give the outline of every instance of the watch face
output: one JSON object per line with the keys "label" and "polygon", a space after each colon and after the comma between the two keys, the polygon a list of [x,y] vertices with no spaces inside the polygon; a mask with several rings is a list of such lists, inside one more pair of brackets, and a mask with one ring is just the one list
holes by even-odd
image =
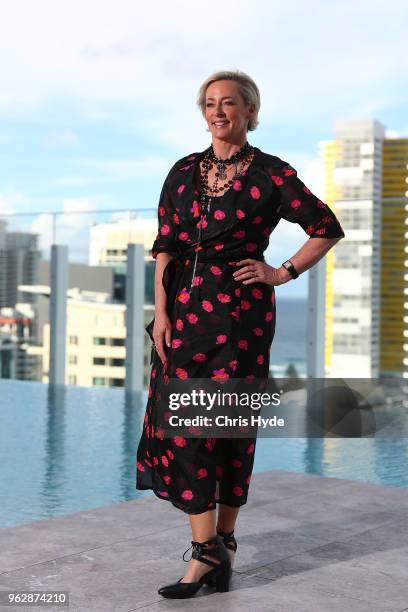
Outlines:
{"label": "watch face", "polygon": [[290,274],[291,274],[292,278],[297,278],[298,274],[297,274],[296,270],[291,262],[287,261],[282,264],[287,270]]}

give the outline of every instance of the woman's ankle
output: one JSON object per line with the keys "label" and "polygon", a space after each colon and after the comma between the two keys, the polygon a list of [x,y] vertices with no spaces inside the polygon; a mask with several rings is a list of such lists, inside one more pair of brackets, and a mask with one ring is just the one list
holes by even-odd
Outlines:
{"label": "woman's ankle", "polygon": [[217,534],[220,535],[222,534],[227,535],[233,534],[235,529],[235,526],[229,529],[222,528],[217,526]]}

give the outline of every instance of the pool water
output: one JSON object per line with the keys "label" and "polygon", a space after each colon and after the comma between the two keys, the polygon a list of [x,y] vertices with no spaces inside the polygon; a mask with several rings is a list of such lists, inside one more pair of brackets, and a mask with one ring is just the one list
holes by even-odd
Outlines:
{"label": "pool water", "polygon": [[[129,396],[122,389],[65,387],[58,391],[36,382],[0,380],[0,527],[9,527],[38,520],[152,495],[150,491],[135,490],[135,459],[146,403],[146,392]],[[361,439],[319,438],[259,438],[256,446],[254,473],[275,469],[280,469],[403,487],[408,487],[408,439],[365,438]]]}

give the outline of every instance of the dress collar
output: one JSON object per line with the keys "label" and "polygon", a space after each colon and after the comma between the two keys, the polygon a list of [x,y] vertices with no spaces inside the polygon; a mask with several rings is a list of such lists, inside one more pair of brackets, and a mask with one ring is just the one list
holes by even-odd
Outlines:
{"label": "dress collar", "polygon": [[[194,190],[194,194],[198,196],[198,191],[197,186],[195,180],[196,180],[197,166],[201,160],[202,160],[209,149],[208,147],[202,151],[194,153],[188,156],[185,160],[187,162],[184,167],[188,172],[189,186]],[[254,156],[250,164],[245,172],[246,174],[254,166],[259,162],[262,156],[262,151],[257,147],[253,145],[254,151]]]}

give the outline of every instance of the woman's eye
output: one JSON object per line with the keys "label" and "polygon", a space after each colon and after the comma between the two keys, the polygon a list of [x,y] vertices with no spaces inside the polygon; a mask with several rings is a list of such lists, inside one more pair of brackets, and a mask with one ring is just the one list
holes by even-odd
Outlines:
{"label": "woman's eye", "polygon": [[[232,101],[226,101],[224,102],[225,104],[234,105],[234,102]],[[213,103],[208,103],[210,102],[206,103],[206,106],[209,107],[209,106],[213,106]]]}

